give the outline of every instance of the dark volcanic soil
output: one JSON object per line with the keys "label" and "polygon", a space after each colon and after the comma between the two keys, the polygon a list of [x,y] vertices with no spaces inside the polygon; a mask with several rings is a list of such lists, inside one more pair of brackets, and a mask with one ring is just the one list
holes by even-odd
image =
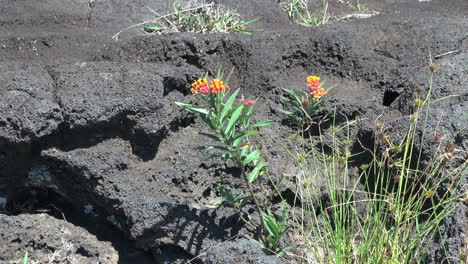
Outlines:
{"label": "dark volcanic soil", "polygon": [[[203,128],[201,121],[175,107],[174,101],[195,101],[188,93],[189,82],[220,65],[235,69],[230,86],[241,87],[244,95],[259,97],[257,119],[262,120],[281,120],[281,88],[303,87],[306,75],[318,75],[337,86],[325,101],[325,105],[337,105],[346,118],[363,121],[356,131],[355,141],[371,144],[373,121],[381,114],[391,130],[398,132],[404,126],[399,120],[412,111],[414,89],[422,85],[427,89],[428,63],[432,60],[437,66],[433,93],[437,96],[459,95],[435,104],[428,126],[448,135],[459,129],[455,142],[460,151],[468,151],[468,127],[466,116],[468,109],[468,0],[440,0],[426,1],[406,0],[366,1],[369,11],[380,12],[371,18],[339,20],[343,16],[356,12],[334,0],[330,0],[331,24],[306,29],[293,23],[275,0],[215,0],[236,10],[246,19],[261,18],[251,26],[257,31],[252,35],[175,33],[148,36],[138,29],[124,30],[117,41],[111,37],[123,28],[152,18],[147,6],[159,12],[166,8],[166,0],[66,0],[26,1],[0,0],[0,211],[1,225],[8,222],[13,232],[25,229],[44,215],[28,215],[44,212],[61,220],[51,222],[51,228],[78,225],[89,231],[75,241],[74,253],[84,250],[103,263],[183,263],[192,259],[194,263],[281,263],[280,259],[266,255],[242,235],[253,235],[229,206],[212,207],[209,202],[217,197],[215,189],[216,184],[226,184],[237,190],[245,188],[234,166],[219,159],[208,159],[206,154],[195,149],[202,139],[192,133]],[[466,243],[468,215],[466,202],[443,222],[430,250],[427,263],[452,263]],[[275,178],[291,171],[290,161],[278,146],[277,137],[288,135],[292,128],[279,122],[265,129],[261,139]],[[29,243],[15,245],[1,226],[0,245],[1,261],[18,261],[18,250],[30,252],[33,257],[53,252]],[[22,231],[21,236],[45,235],[45,245],[52,245],[56,237],[42,234],[42,227],[34,234]],[[428,142],[421,148],[428,149],[435,142]],[[73,232],[85,232],[78,226]],[[113,243],[99,242],[93,237]]]}

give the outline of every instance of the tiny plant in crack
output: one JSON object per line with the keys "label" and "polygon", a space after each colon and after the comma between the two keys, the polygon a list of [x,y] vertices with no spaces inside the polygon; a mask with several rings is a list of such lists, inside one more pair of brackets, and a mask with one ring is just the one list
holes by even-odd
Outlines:
{"label": "tiny plant in crack", "polygon": [[[227,85],[228,77],[226,82],[222,81],[223,71],[219,70],[216,78],[211,80],[207,77],[198,79],[191,84],[191,92],[195,95],[200,95],[207,107],[203,107],[191,104],[176,102],[177,105],[192,113],[196,114],[201,118],[211,131],[210,133],[198,132],[201,136],[206,136],[217,144],[200,146],[200,150],[221,151],[215,155],[231,161],[240,169],[241,175],[247,187],[245,195],[236,195],[229,189],[223,186],[218,186],[219,193],[223,196],[225,201],[230,202],[239,212],[246,203],[253,202],[261,218],[260,225],[259,239],[270,252],[280,253],[279,242],[286,232],[285,217],[283,213],[278,221],[269,210],[265,210],[265,206],[254,185],[260,176],[265,174],[268,164],[262,156],[260,150],[249,142],[249,137],[260,134],[257,128],[271,125],[270,120],[251,124],[251,119],[254,113],[255,99],[238,98],[240,88],[231,93],[229,85]],[[247,223],[252,224],[243,218]]]}

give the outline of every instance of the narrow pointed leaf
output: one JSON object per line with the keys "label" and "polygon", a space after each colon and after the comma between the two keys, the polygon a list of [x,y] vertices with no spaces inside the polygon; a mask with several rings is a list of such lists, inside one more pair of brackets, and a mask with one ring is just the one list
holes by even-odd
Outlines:
{"label": "narrow pointed leaf", "polygon": [[260,152],[257,150],[256,150],[252,152],[243,160],[243,164],[244,166],[248,164],[252,161],[256,159],[260,156]]}
{"label": "narrow pointed leaf", "polygon": [[262,169],[266,166],[267,166],[267,163],[263,162],[258,165],[248,174],[247,178],[249,182],[249,183],[253,183],[258,177]]}
{"label": "narrow pointed leaf", "polygon": [[195,106],[194,105],[177,102],[174,104],[176,104],[181,107],[182,107],[188,111],[192,113],[200,114],[204,115],[208,115],[209,111],[208,110],[201,107]]}
{"label": "narrow pointed leaf", "polygon": [[237,95],[239,91],[239,89],[237,89],[229,98],[226,102],[226,103],[222,111],[221,116],[221,123],[224,123],[225,119],[226,119],[227,115],[230,111],[232,108],[232,106]]}
{"label": "narrow pointed leaf", "polygon": [[272,122],[274,121],[262,121],[264,122],[259,122],[252,125],[249,127],[261,127],[268,126],[274,123]]}
{"label": "narrow pointed leaf", "polygon": [[198,134],[208,137],[218,142],[222,142],[221,138],[215,135],[207,133],[202,132],[198,132]]}
{"label": "narrow pointed leaf", "polygon": [[241,105],[240,103],[240,107],[239,107],[234,111],[230,117],[228,124],[224,132],[226,133],[224,134],[229,134],[229,133],[233,127],[234,127],[238,120],[241,114],[243,107],[242,103]]}
{"label": "narrow pointed leaf", "polygon": [[216,149],[218,150],[229,151],[229,149],[225,147],[219,146],[199,146],[201,147],[197,147],[197,149],[204,150],[212,150]]}

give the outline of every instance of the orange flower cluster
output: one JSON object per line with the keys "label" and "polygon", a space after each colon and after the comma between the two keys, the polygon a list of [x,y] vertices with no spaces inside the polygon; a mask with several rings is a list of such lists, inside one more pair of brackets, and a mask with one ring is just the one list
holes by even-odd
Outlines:
{"label": "orange flower cluster", "polygon": [[203,94],[218,93],[224,90],[228,90],[230,88],[228,85],[224,85],[224,82],[218,79],[215,79],[209,82],[207,78],[199,78],[199,79],[193,82],[191,86],[191,92],[194,94],[202,93]]}
{"label": "orange flower cluster", "polygon": [[308,76],[307,79],[307,86],[319,86],[320,82],[320,77],[316,76]]}
{"label": "orange flower cluster", "polygon": [[309,91],[313,97],[314,100],[317,101],[322,97],[328,94],[325,90],[325,89],[319,86],[320,84],[320,77],[314,76],[311,76],[307,77],[307,86],[309,86]]}
{"label": "orange flower cluster", "polygon": [[211,92],[214,93],[218,93],[224,90],[228,90],[230,86],[224,85],[224,82],[218,79],[215,79],[210,82]]}
{"label": "orange flower cluster", "polygon": [[[315,101],[319,100],[322,96],[324,96],[328,94],[325,90],[324,88],[320,87],[312,87],[309,89]],[[311,89],[314,88],[316,89]]]}
{"label": "orange flower cluster", "polygon": [[193,82],[191,86],[192,86],[191,91],[193,94],[197,94],[200,92],[204,93],[207,89],[209,93],[209,91],[208,80],[205,78],[199,78],[199,79]]}

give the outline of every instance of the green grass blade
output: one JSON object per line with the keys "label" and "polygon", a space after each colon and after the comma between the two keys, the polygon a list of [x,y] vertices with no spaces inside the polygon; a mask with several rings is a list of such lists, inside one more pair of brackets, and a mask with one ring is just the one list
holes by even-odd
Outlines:
{"label": "green grass blade", "polygon": [[274,123],[272,122],[274,121],[264,121],[262,122],[258,122],[250,126],[251,127],[263,127],[268,126]]}

